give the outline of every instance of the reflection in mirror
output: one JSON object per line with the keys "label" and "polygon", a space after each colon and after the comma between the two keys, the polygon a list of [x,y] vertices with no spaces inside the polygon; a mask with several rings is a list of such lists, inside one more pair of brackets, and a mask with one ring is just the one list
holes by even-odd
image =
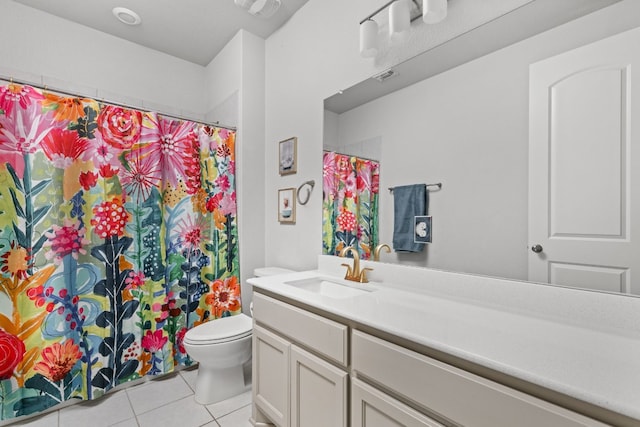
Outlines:
{"label": "reflection in mirror", "polygon": [[[371,258],[371,252],[378,242],[379,162],[351,154],[345,154],[334,151],[326,151],[323,155],[323,254],[336,255],[342,254],[344,249],[351,247],[356,251],[360,259],[366,260]],[[366,151],[375,155],[371,150]]]}
{"label": "reflection in mirror", "polygon": [[[371,142],[378,149],[380,162],[379,231],[380,243],[391,243],[393,231],[393,196],[385,189],[401,185],[442,182],[443,190],[430,192],[429,215],[433,216],[432,242],[419,254],[382,253],[381,262],[396,262],[447,270],[640,295],[640,279],[632,277],[633,263],[640,263],[640,245],[633,240],[631,230],[640,230],[639,189],[640,156],[632,157],[631,146],[640,144],[640,116],[630,114],[629,106],[638,98],[640,59],[637,50],[640,40],[640,1],[625,0],[616,2],[582,1],[600,9],[512,44],[489,52],[480,45],[486,34],[507,39],[511,33],[507,15],[474,31],[395,67],[394,90],[387,94],[370,88],[387,84],[370,79],[325,100],[325,149],[332,150],[361,149]],[[430,73],[419,80],[414,66]],[[520,8],[518,19],[526,21],[526,8]],[[431,63],[434,57],[446,64],[439,68]],[[402,84],[402,75],[411,76],[415,81]],[[494,24],[504,34],[486,27]],[[543,2],[553,8],[558,2]]]}

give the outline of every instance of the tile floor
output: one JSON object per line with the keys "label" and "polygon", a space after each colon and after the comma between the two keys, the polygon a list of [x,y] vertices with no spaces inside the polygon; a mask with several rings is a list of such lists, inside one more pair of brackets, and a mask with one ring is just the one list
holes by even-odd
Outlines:
{"label": "tile floor", "polygon": [[178,373],[119,390],[94,401],[81,402],[44,415],[8,425],[7,427],[21,426],[32,427],[160,427],[168,426],[193,427],[250,427],[251,405],[251,391],[249,387],[243,394],[215,404],[205,406],[197,404],[194,399],[195,382],[198,370],[183,370]]}

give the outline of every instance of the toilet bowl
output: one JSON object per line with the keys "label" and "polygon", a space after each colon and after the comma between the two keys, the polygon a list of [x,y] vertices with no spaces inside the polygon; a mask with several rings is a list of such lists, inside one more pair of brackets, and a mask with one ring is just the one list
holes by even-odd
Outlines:
{"label": "toilet bowl", "polygon": [[241,393],[245,388],[243,364],[251,358],[252,318],[243,314],[239,314],[204,323],[188,331],[185,335],[183,344],[187,353],[191,358],[199,363],[196,385],[195,400],[201,404],[209,404],[221,401]]}
{"label": "toilet bowl", "polygon": [[[206,405],[218,402],[239,394],[246,390],[243,365],[251,359],[252,319],[244,313],[232,316],[213,320],[190,329],[184,336],[183,344],[188,355],[195,361],[199,363],[196,385],[195,399],[198,403]],[[269,275],[288,273],[293,271],[280,268],[269,267],[254,270],[254,276],[259,277]]]}

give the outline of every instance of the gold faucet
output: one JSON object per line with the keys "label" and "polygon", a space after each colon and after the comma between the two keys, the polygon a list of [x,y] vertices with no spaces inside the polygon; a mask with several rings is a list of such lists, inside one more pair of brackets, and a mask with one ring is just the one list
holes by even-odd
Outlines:
{"label": "gold faucet", "polygon": [[381,250],[386,248],[386,252],[390,254],[391,249],[389,245],[387,244],[380,244],[375,247],[373,257],[373,261],[380,261],[380,254]]}
{"label": "gold faucet", "polygon": [[348,264],[344,263],[340,265],[347,267],[347,271],[345,277],[346,281],[347,280],[353,281],[361,283],[368,283],[368,280],[366,276],[366,270],[370,271],[374,269],[365,267],[364,269],[360,270],[360,260],[358,252],[353,247],[349,246],[344,248],[340,251],[340,257],[345,257],[348,253],[352,254],[354,260],[353,264],[353,268]]}

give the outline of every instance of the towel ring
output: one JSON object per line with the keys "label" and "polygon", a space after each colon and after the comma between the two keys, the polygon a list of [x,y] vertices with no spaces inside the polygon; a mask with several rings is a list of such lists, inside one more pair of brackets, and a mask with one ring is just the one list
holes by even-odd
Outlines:
{"label": "towel ring", "polygon": [[[310,199],[310,195],[315,185],[315,181],[314,180],[310,180],[305,182],[298,187],[297,192],[297,200],[300,205],[306,205]],[[301,199],[300,194],[303,187],[307,186],[307,185],[311,188],[306,188],[306,195],[304,201]]]}

